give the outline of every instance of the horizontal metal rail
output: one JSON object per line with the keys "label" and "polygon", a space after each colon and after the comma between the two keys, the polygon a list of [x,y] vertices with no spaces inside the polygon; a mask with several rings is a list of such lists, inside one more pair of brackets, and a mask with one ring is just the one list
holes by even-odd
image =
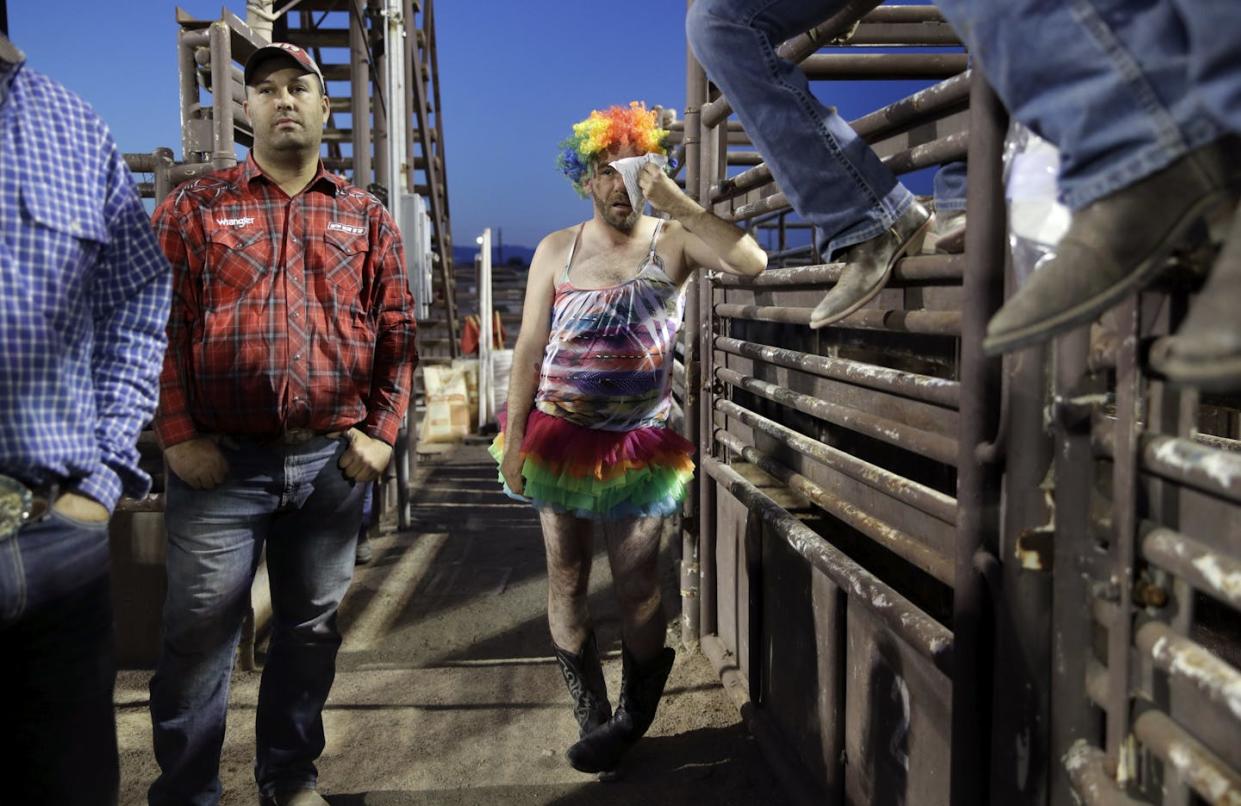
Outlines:
{"label": "horizontal metal rail", "polygon": [[726,157],[728,165],[755,165],[762,164],[763,160],[761,155],[756,151],[742,151],[736,150],[726,152]]}
{"label": "horizontal metal rail", "polygon": [[955,525],[957,513],[955,499],[945,494],[797,432],[779,423],[728,400],[717,400],[714,405],[717,410],[778,441],[795,451],[840,473],[894,498],[949,525]]}
{"label": "horizontal metal rail", "polygon": [[1217,706],[1241,726],[1241,673],[1213,653],[1192,640],[1177,633],[1166,623],[1154,621],[1144,624],[1136,633],[1135,642],[1142,656],[1171,677],[1191,684],[1208,700]]}
{"label": "horizontal metal rail", "polygon": [[870,610],[886,626],[945,674],[950,674],[953,639],[952,633],[894,589],[853,560],[796,518],[730,467],[709,456],[703,460],[703,470],[764,522],[795,551],[852,597],[854,601]]}
{"label": "horizontal metal rail", "polygon": [[[1140,437],[1140,461],[1142,470],[1152,473],[1168,480],[1184,484],[1241,505],[1241,454],[1219,449],[1204,445],[1193,439],[1174,437],[1145,432]],[[1100,418],[1094,425],[1092,431],[1092,445],[1097,453],[1108,458],[1114,457],[1115,434],[1113,418]]]}
{"label": "horizontal metal rail", "polygon": [[[877,22],[909,22],[932,21],[925,17],[917,18],[912,13],[905,16],[889,14],[881,17],[868,17],[867,12],[874,13],[875,8],[881,4],[882,0],[850,0],[826,19],[811,29],[784,42],[777,48],[777,54],[782,58],[794,63],[799,63],[822,47],[825,43],[847,30],[853,23],[863,19],[870,19]],[[726,98],[722,97],[702,105],[700,121],[704,130],[718,126],[728,115],[732,108]]]}
{"label": "horizontal metal rail", "polygon": [[1200,433],[1196,433],[1192,436],[1196,441],[1214,448],[1230,452],[1241,452],[1241,441],[1235,439],[1208,434]]}
{"label": "horizontal metal rail", "polygon": [[907,97],[854,120],[848,125],[869,142],[875,142],[890,134],[901,131],[933,117],[937,117],[965,108],[968,104],[970,81],[973,71],[967,70],[943,81],[919,91]]}
{"label": "horizontal metal rail", "polygon": [[810,56],[801,62],[801,67],[807,78],[813,80],[898,80],[930,78],[946,78],[966,70],[968,57],[964,54],[818,54]]}
{"label": "horizontal metal rail", "polygon": [[1134,732],[1139,741],[1148,748],[1167,765],[1176,770],[1184,781],[1209,804],[1241,804],[1241,776],[1207,748],[1162,712],[1150,709],[1138,717],[1134,724]]}
{"label": "horizontal metal rail", "polygon": [[[962,131],[883,157],[881,161],[897,175],[944,163],[962,160],[966,157],[968,141],[968,131]],[[764,213],[776,212],[791,209],[789,202],[781,191],[759,200],[739,207],[731,214],[723,216],[726,220],[737,222],[753,218]]]}
{"label": "horizontal metal rail", "polygon": [[924,21],[920,22],[898,22],[894,23],[864,22],[848,34],[841,44],[852,46],[940,46],[961,46],[960,39],[950,25],[939,22]]}
{"label": "horizontal metal rail", "polygon": [[[968,102],[971,71],[965,70],[959,74],[848,123],[863,139],[872,144],[888,136],[935,117],[964,108]],[[710,191],[713,203],[734,197],[742,192],[771,183],[773,177],[765,164],[760,160],[754,163],[757,167],[723,179]],[[732,161],[730,152],[730,164],[743,164]]]}
{"label": "horizontal metal rail", "polygon": [[[956,337],[960,335],[961,315],[959,311],[947,311],[864,309],[835,322],[832,327]],[[811,320],[813,308],[747,305],[728,303],[717,303],[714,307],[716,314],[726,318],[808,325]]]}
{"label": "horizontal metal rail", "polygon": [[[880,158],[894,173],[903,174],[933,165],[964,159],[968,145],[968,131],[962,131]],[[773,177],[768,166],[764,163],[725,179],[711,189],[711,199],[713,203],[719,203],[772,183]],[[751,205],[744,205],[735,212],[738,216]]]}
{"label": "horizontal metal rail", "polygon": [[938,8],[930,4],[912,4],[910,5],[887,5],[875,8],[862,18],[861,23],[906,23],[929,22],[944,22],[945,20]]}
{"label": "horizontal metal rail", "polygon": [[814,257],[815,247],[812,243],[806,245],[791,247],[782,250],[772,251],[767,251],[768,261],[782,261],[792,257],[805,256]]}
{"label": "horizontal metal rail", "polygon": [[1149,806],[1131,798],[1120,789],[1115,780],[1106,770],[1106,754],[1100,749],[1091,745],[1084,739],[1078,739],[1064,756],[1062,761],[1069,775],[1073,788],[1086,806]]}
{"label": "horizontal metal rail", "polygon": [[950,587],[954,580],[954,565],[953,558],[937,551],[923,542],[830,493],[812,480],[780,463],[726,431],[716,430],[715,439],[751,463],[780,480],[840,521],[896,554],[906,561]]}
{"label": "horizontal metal rail", "polygon": [[759,380],[725,368],[717,368],[715,374],[718,379],[731,385],[839,426],[949,465],[954,465],[957,458],[957,445],[954,439],[910,426],[865,412],[787,389],[778,385]]}
{"label": "horizontal metal rail", "polygon": [[[839,262],[768,270],[754,277],[714,272],[709,275],[712,283],[718,286],[748,288],[795,287],[817,287],[836,283],[847,264]],[[959,285],[963,278],[965,263],[964,255],[927,255],[906,257],[898,261],[887,284],[890,288],[905,285]]]}
{"label": "horizontal metal rail", "polygon": [[1150,563],[1164,569],[1185,580],[1195,588],[1241,610],[1241,561],[1220,553],[1194,539],[1168,528],[1158,527],[1148,532],[1142,540],[1141,547],[1144,558]]}
{"label": "horizontal metal rail", "polygon": [[714,338],[716,348],[728,353],[814,374],[820,376],[953,408],[958,405],[960,384],[956,381],[918,374],[851,360],[817,355],[722,336]]}

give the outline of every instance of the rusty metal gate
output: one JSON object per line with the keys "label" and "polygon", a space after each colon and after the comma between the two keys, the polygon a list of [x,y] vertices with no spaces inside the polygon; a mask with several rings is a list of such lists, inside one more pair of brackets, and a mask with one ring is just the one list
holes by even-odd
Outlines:
{"label": "rusty metal gate", "polygon": [[1145,374],[1143,360],[1153,341],[1178,325],[1206,255],[1184,256],[1165,284],[1138,296],[1093,328],[998,360],[981,355],[981,335],[1010,285],[1001,160],[1007,116],[933,6],[885,6],[861,0],[780,49],[814,80],[925,78],[937,83],[851,122],[898,175],[969,156],[968,229],[961,253],[911,256],[899,262],[889,287],[864,309],[820,332],[807,329],[811,309],[843,269],[788,241],[804,224],[797,219],[722,99],[689,53],[684,121],[674,126],[689,192],[714,211],[771,241],[772,268],[756,279],[704,274],[691,290],[676,386],[686,432],[700,444],[699,486],[684,512],[682,632],[712,659],[779,775],[798,800],[836,803],[1011,804],[1241,802],[1241,675],[1237,671],[1241,640],[1241,460],[1236,399],[1201,400]]}

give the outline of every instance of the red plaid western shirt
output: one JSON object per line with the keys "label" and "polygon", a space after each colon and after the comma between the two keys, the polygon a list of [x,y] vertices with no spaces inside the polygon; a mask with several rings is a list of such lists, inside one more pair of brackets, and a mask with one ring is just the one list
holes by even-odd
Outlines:
{"label": "red plaid western shirt", "polygon": [[164,448],[208,433],[273,437],[289,430],[337,431],[353,426],[392,445],[408,404],[416,355],[414,344],[415,322],[399,230],[378,200],[320,167],[309,187],[290,199],[249,157],[243,164],[189,181],[168,196],[153,214],[159,241],[173,268],[173,300],[155,429]]}

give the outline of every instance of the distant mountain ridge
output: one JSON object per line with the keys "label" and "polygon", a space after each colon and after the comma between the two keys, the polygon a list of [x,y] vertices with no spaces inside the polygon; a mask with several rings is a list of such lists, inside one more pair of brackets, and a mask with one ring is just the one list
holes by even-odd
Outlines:
{"label": "distant mountain ridge", "polygon": [[[505,264],[514,259],[519,259],[522,266],[528,266],[535,249],[519,245],[512,245],[504,244],[502,251],[493,244],[492,253],[492,259],[493,265]],[[480,250],[475,246],[453,246],[453,260],[456,265],[472,265],[475,256]]]}

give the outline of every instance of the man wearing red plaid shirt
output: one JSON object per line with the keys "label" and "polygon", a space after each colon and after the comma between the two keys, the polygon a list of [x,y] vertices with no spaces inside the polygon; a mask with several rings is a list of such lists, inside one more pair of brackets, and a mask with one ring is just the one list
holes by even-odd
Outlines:
{"label": "man wearing red plaid shirt", "polygon": [[364,490],[387,466],[411,389],[415,324],[399,231],[377,199],[324,170],[318,154],[329,106],[321,73],[309,55],[293,45],[277,44],[260,49],[246,62],[246,113],[253,127],[254,147],[245,163],[191,181],[177,189],[155,212],[162,247],[174,266],[174,297],[156,428],[168,465],[166,504],[168,593],[163,616],[163,647],[150,692],[155,751],[162,773],[149,790],[150,804],[215,804],[221,795],[218,773],[233,656],[256,565],[265,546],[275,622],[257,707],[256,780],[265,803],[318,805],[316,760],[325,745],[321,712],[330,689],[340,640],[335,613],[351,579]]}

